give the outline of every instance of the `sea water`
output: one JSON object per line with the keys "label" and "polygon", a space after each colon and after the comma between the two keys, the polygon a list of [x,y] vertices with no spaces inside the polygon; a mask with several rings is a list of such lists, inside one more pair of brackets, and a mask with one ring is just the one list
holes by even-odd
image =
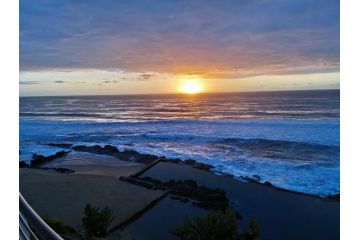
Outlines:
{"label": "sea water", "polygon": [[61,148],[48,146],[48,142],[53,142],[91,145],[98,144],[102,145],[109,144],[121,149],[129,149],[171,158],[192,159],[213,165],[217,174],[228,173],[241,180],[245,177],[259,176],[261,182],[269,181],[274,185],[286,189],[323,196],[338,193],[340,184],[340,117],[339,90],[317,90],[312,91],[261,92],[184,95],[144,95],[98,96],[34,97],[20,97],[20,159],[29,162],[34,154],[50,155],[62,150]]}

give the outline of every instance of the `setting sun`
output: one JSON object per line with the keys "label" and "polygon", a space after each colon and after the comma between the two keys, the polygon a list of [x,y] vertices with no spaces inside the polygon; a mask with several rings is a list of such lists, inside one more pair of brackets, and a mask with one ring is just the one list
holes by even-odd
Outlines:
{"label": "setting sun", "polygon": [[185,80],[181,88],[181,92],[188,94],[194,94],[202,92],[203,88],[202,85],[198,79],[187,79],[189,80]]}

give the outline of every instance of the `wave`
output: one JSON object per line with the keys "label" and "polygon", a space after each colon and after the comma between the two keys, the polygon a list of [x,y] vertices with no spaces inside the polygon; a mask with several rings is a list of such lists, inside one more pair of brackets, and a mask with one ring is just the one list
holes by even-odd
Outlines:
{"label": "wave", "polygon": [[[99,118],[105,118],[106,116],[107,115],[101,114],[97,114],[93,113],[87,114],[89,113],[45,113],[27,112],[20,112],[20,117],[75,117],[73,118],[80,117]],[[107,116],[107,117],[111,118],[111,116]]]}
{"label": "wave", "polygon": [[340,148],[338,146],[334,146],[311,143],[306,142],[286,141],[280,140],[258,139],[227,138],[219,142],[226,145],[230,145],[235,146],[241,149],[245,149],[247,153],[255,157],[259,157],[263,158],[268,159],[305,162],[314,162],[317,164],[327,165],[328,164],[335,164],[339,163]]}
{"label": "wave", "polygon": [[33,120],[20,118],[20,148],[22,157],[30,158],[32,153],[45,154],[54,150],[51,148],[42,146],[50,142],[67,142],[76,145],[110,144],[122,150],[128,148],[139,152],[172,158],[191,159],[213,165],[216,171],[231,174],[236,177],[258,175],[265,181],[269,181],[276,186],[297,191],[321,195],[337,193],[339,189],[339,161],[340,157],[339,138],[339,120],[290,120],[286,119],[266,120],[237,120],[233,121],[215,120],[182,120],[143,122],[101,122],[71,121],[67,122],[59,121]]}

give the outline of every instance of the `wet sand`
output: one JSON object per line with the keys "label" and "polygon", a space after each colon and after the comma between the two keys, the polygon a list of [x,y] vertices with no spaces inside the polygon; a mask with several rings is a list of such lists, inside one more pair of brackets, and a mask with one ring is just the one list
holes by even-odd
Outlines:
{"label": "wet sand", "polygon": [[[163,195],[163,191],[148,190],[138,186],[119,181],[114,175],[114,171],[118,174],[122,172],[122,175],[128,175],[137,171],[137,169],[130,169],[125,166],[126,170],[113,169],[114,167],[85,166],[81,167],[77,166],[73,169],[82,170],[82,173],[72,174],[61,174],[50,170],[28,169],[20,169],[20,191],[32,207],[39,213],[43,215],[47,215],[61,219],[70,224],[76,227],[80,227],[84,208],[87,203],[100,207],[109,206],[113,211],[115,219],[109,228],[114,227],[126,220],[155,200]],[[110,173],[107,176],[103,173]],[[102,173],[99,169],[103,169]]]}
{"label": "wet sand", "polygon": [[[142,175],[165,181],[172,179],[182,180],[189,179],[195,180],[198,184],[213,188],[220,188],[226,191],[227,196],[230,201],[230,205],[242,214],[243,218],[240,222],[240,228],[245,229],[250,217],[254,217],[259,223],[261,232],[260,239],[299,239],[323,239],[327,240],[332,239],[339,239],[340,223],[340,203],[317,197],[280,190],[271,187],[256,183],[242,183],[228,176],[217,176],[209,172],[195,169],[187,165],[162,162]],[[160,211],[158,215],[165,214]],[[155,207],[152,211],[156,211]]]}
{"label": "wet sand", "polygon": [[43,165],[41,166],[44,167],[54,167],[75,166],[73,165],[82,166],[92,165],[105,166],[143,166],[142,164],[138,163],[131,162],[119,160],[117,157],[107,155],[90,153],[85,152],[71,151],[71,152],[65,155]]}

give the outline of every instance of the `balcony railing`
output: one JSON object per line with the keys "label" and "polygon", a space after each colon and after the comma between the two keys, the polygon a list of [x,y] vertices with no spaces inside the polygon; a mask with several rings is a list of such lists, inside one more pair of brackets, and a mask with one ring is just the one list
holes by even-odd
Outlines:
{"label": "balcony railing", "polygon": [[50,227],[46,223],[31,207],[21,194],[20,192],[19,195],[19,239],[22,240],[64,240]]}

